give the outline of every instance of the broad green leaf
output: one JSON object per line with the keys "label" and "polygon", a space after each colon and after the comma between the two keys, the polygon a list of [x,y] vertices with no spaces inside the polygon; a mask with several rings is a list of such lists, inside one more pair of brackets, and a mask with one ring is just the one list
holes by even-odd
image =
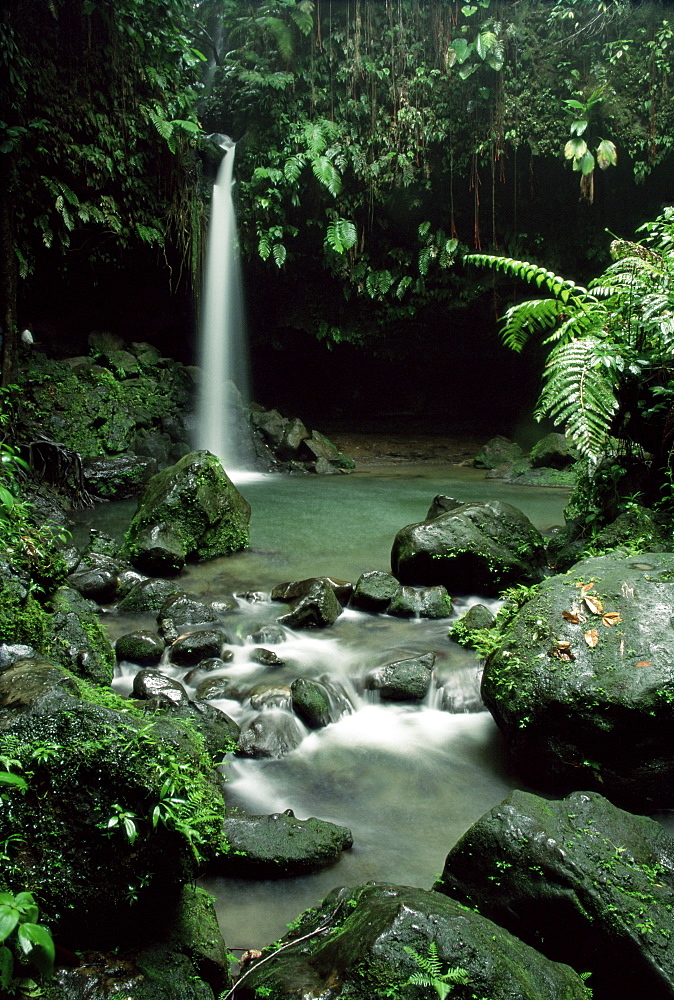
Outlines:
{"label": "broad green leaf", "polygon": [[592,153],[587,150],[580,159],[580,168],[583,175],[586,176],[593,172],[595,165],[595,159]]}
{"label": "broad green leaf", "polygon": [[563,102],[570,108],[576,109],[584,112],[587,106],[574,99],[567,99]]}
{"label": "broad green leaf", "polygon": [[42,973],[49,973],[53,965],[55,954],[54,943],[50,931],[43,925],[32,923],[23,923],[19,929],[18,936],[21,949],[27,948],[26,954],[30,954],[31,961]]}
{"label": "broad green leaf", "polygon": [[571,134],[577,136],[581,136],[585,131],[588,125],[588,121],[584,119],[577,119],[572,122],[570,128]]}
{"label": "broad green leaf", "polygon": [[476,50],[479,56],[483,60],[485,60],[490,50],[493,48],[497,41],[496,36],[493,32],[487,31],[478,34],[476,41]]}
{"label": "broad green leaf", "polygon": [[488,53],[486,59],[487,64],[496,72],[500,71],[503,67],[505,60],[504,48],[502,42],[497,41],[493,48]]}
{"label": "broad green leaf", "polygon": [[14,930],[19,922],[20,916],[19,912],[17,908],[3,903],[0,906],[0,941],[4,941]]}
{"label": "broad green leaf", "polygon": [[598,165],[602,170],[607,169],[610,165],[615,166],[617,163],[617,151],[613,142],[609,140],[601,140],[596,151]]}
{"label": "broad green leaf", "polygon": [[13,971],[14,963],[12,953],[5,945],[0,947],[0,986],[4,990],[8,989],[13,979]]}
{"label": "broad green leaf", "polygon": [[478,68],[478,64],[463,64],[459,69],[458,73],[461,79],[465,80],[471,76]]}
{"label": "broad green leaf", "polygon": [[453,41],[453,49],[456,55],[456,60],[459,65],[463,64],[470,55],[473,50],[473,45],[468,43],[465,39],[459,38]]}
{"label": "broad green leaf", "polygon": [[579,135],[568,140],[565,145],[564,149],[565,159],[579,159],[587,152],[587,143]]}
{"label": "broad green leaf", "polygon": [[477,11],[477,6],[469,5],[464,5],[461,10],[465,17],[469,17]]}

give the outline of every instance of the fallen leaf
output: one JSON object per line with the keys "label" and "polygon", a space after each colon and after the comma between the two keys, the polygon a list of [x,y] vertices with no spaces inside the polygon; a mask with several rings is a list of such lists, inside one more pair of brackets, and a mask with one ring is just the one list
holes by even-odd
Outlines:
{"label": "fallen leaf", "polygon": [[583,601],[590,612],[597,615],[601,615],[603,612],[603,604],[598,598],[592,597],[584,596]]}
{"label": "fallen leaf", "polygon": [[597,629],[590,629],[584,633],[584,637],[585,641],[590,648],[594,648],[597,646],[599,639],[599,635]]}
{"label": "fallen leaf", "polygon": [[562,616],[565,620],[575,624],[580,622],[581,619],[577,613],[565,611],[562,611]]}
{"label": "fallen leaf", "polygon": [[649,661],[641,661],[636,664],[636,667],[642,667],[654,665]]}
{"label": "fallen leaf", "polygon": [[609,627],[618,623],[623,620],[620,614],[616,612],[608,612],[602,615],[602,622],[604,626]]}
{"label": "fallen leaf", "polygon": [[596,585],[593,583],[586,584],[577,584],[576,586],[580,588],[583,595],[585,594]]}
{"label": "fallen leaf", "polygon": [[557,647],[559,650],[566,651],[570,650],[572,644],[568,641],[560,640],[557,643]]}

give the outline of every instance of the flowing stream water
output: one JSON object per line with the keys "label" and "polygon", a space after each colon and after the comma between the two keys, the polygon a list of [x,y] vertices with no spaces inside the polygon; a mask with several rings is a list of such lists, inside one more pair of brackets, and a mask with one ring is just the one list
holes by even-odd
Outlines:
{"label": "flowing stream water", "polygon": [[[272,672],[252,660],[252,631],[275,620],[286,608],[268,599],[272,586],[289,580],[326,575],[354,582],[364,570],[388,570],[391,545],[396,532],[406,524],[423,519],[434,496],[441,492],[461,500],[502,499],[522,509],[540,529],[562,522],[564,491],[509,486],[485,479],[477,470],[457,467],[400,466],[344,476],[263,477],[240,487],[252,507],[250,550],[187,568],[179,578],[184,589],[211,602],[237,593],[238,607],[223,617],[235,657],[221,672],[247,690],[259,683],[282,688],[296,677],[329,677],[349,708],[339,721],[305,736],[298,748],[284,758],[268,760],[231,759],[225,766],[228,800],[256,814],[292,809],[301,819],[312,815],[350,827],[355,844],[334,867],[315,874],[275,881],[210,878],[203,884],[214,894],[226,942],[232,948],[259,947],[276,939],[302,910],[317,903],[332,887],[375,879],[429,888],[449,849],[472,822],[508,794],[517,781],[504,769],[498,732],[488,713],[453,714],[438,707],[439,695],[432,693],[421,706],[382,704],[362,689],[363,674],[378,665],[430,650],[436,653],[435,684],[474,688],[480,666],[475,656],[447,639],[448,621],[407,620],[346,610],[331,629],[286,633],[285,642],[271,647],[286,663]],[[133,503],[101,505],[94,513],[82,512],[81,529],[94,526],[121,536],[135,507]],[[112,639],[134,628],[155,628],[154,620],[113,614],[106,617]],[[253,711],[250,700],[213,702],[244,724]],[[130,691],[134,666],[122,664],[114,684],[122,694]],[[268,710],[283,711],[283,692],[268,703]],[[185,671],[167,665],[166,671],[184,682]],[[459,615],[471,601],[455,602]],[[189,676],[192,687],[202,678]]]}

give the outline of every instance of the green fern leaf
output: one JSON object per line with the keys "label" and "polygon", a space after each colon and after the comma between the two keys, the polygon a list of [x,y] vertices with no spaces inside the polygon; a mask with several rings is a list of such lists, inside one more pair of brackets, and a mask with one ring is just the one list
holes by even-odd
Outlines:
{"label": "green fern leaf", "polygon": [[286,249],[284,245],[279,243],[275,243],[272,249],[272,255],[277,267],[281,268],[285,262],[286,258]]}
{"label": "green fern leaf", "polygon": [[341,177],[329,159],[324,156],[319,156],[312,161],[312,169],[315,176],[324,187],[335,197],[341,192]]}
{"label": "green fern leaf", "polygon": [[601,354],[606,348],[605,340],[588,336],[581,339],[558,345],[551,353],[544,372],[545,383],[536,411],[537,420],[547,415],[557,424],[565,427],[567,435],[573,440],[580,453],[593,464],[597,463],[607,443],[613,417],[618,407],[615,391],[615,374],[601,362]]}
{"label": "green fern leaf", "polygon": [[306,162],[306,158],[299,154],[297,154],[290,157],[284,164],[284,173],[285,177],[290,183],[295,184],[299,177]]}

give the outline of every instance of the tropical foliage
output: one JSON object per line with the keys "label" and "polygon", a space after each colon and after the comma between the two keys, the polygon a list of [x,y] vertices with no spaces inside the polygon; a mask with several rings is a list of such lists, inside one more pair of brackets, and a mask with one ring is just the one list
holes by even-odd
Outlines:
{"label": "tropical foliage", "polygon": [[645,236],[640,243],[615,239],[611,245],[612,264],[585,288],[531,263],[492,255],[468,255],[465,260],[483,266],[488,266],[533,283],[551,294],[511,306],[504,315],[502,329],[503,342],[519,352],[533,334],[544,334],[543,343],[552,345],[544,373],[544,384],[537,407],[537,418],[548,417],[564,428],[593,468],[610,449],[613,436],[638,444],[653,453],[658,470],[672,473],[674,459],[674,208],[667,208],[657,220],[640,227]]}

